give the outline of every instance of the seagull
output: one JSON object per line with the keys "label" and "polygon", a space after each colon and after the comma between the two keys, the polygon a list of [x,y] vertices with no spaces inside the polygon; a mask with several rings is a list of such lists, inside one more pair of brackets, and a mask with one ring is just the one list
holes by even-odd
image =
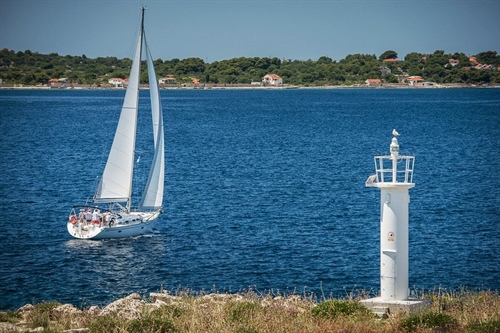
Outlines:
{"label": "seagull", "polygon": [[394,137],[395,136],[396,137],[400,135],[396,130],[397,129],[393,129],[392,133]]}

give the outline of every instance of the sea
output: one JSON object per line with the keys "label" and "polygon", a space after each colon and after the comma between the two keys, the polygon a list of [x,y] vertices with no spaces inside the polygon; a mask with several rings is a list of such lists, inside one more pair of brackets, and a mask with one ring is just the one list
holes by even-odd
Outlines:
{"label": "sea", "polygon": [[[82,307],[101,306],[135,292],[146,297],[152,292],[229,293],[250,292],[275,295],[301,295],[342,298],[360,294],[376,296],[380,291],[380,190],[364,186],[367,178],[375,172],[374,155],[388,155],[393,129],[399,131],[400,154],[415,156],[414,189],[410,189],[409,220],[409,286],[411,295],[441,290],[500,290],[500,89],[342,89],[162,90],[166,157],[164,211],[157,223],[155,233],[131,238],[94,241],[73,239],[65,228],[72,205],[90,203],[106,161],[124,96],[124,90],[0,90],[0,310],[13,310],[25,304],[54,301]],[[146,90],[142,90],[137,138],[133,205],[137,204],[148,173],[152,152],[151,122]]]}

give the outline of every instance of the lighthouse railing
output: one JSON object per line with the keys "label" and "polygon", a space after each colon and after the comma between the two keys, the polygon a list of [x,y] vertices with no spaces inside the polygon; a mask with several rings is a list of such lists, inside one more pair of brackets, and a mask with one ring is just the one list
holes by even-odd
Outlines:
{"label": "lighthouse railing", "polygon": [[[404,183],[409,184],[413,183],[413,173],[414,169],[415,157],[413,156],[400,156],[396,157],[390,156],[375,156],[374,158],[376,174],[374,176],[373,183]],[[397,163],[393,163],[395,159]]]}

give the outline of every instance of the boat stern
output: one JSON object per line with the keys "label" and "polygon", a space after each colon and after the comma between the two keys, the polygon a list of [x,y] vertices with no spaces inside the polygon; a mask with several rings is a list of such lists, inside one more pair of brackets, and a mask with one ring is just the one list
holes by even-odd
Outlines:
{"label": "boat stern", "polygon": [[92,223],[78,222],[74,223],[70,220],[67,224],[67,229],[70,235],[75,238],[82,239],[93,239],[101,233],[103,229],[101,226]]}

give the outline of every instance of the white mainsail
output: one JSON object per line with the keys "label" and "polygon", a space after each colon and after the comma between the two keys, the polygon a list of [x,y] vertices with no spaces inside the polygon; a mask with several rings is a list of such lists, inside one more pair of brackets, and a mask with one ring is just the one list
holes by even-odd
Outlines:
{"label": "white mainsail", "polygon": [[138,38],[133,61],[121,113],[112,145],[104,171],[94,197],[94,202],[127,202],[127,208],[130,208],[130,203],[132,190],[132,186],[137,120],[139,92],[139,86],[141,59],[144,31],[142,22]]}

